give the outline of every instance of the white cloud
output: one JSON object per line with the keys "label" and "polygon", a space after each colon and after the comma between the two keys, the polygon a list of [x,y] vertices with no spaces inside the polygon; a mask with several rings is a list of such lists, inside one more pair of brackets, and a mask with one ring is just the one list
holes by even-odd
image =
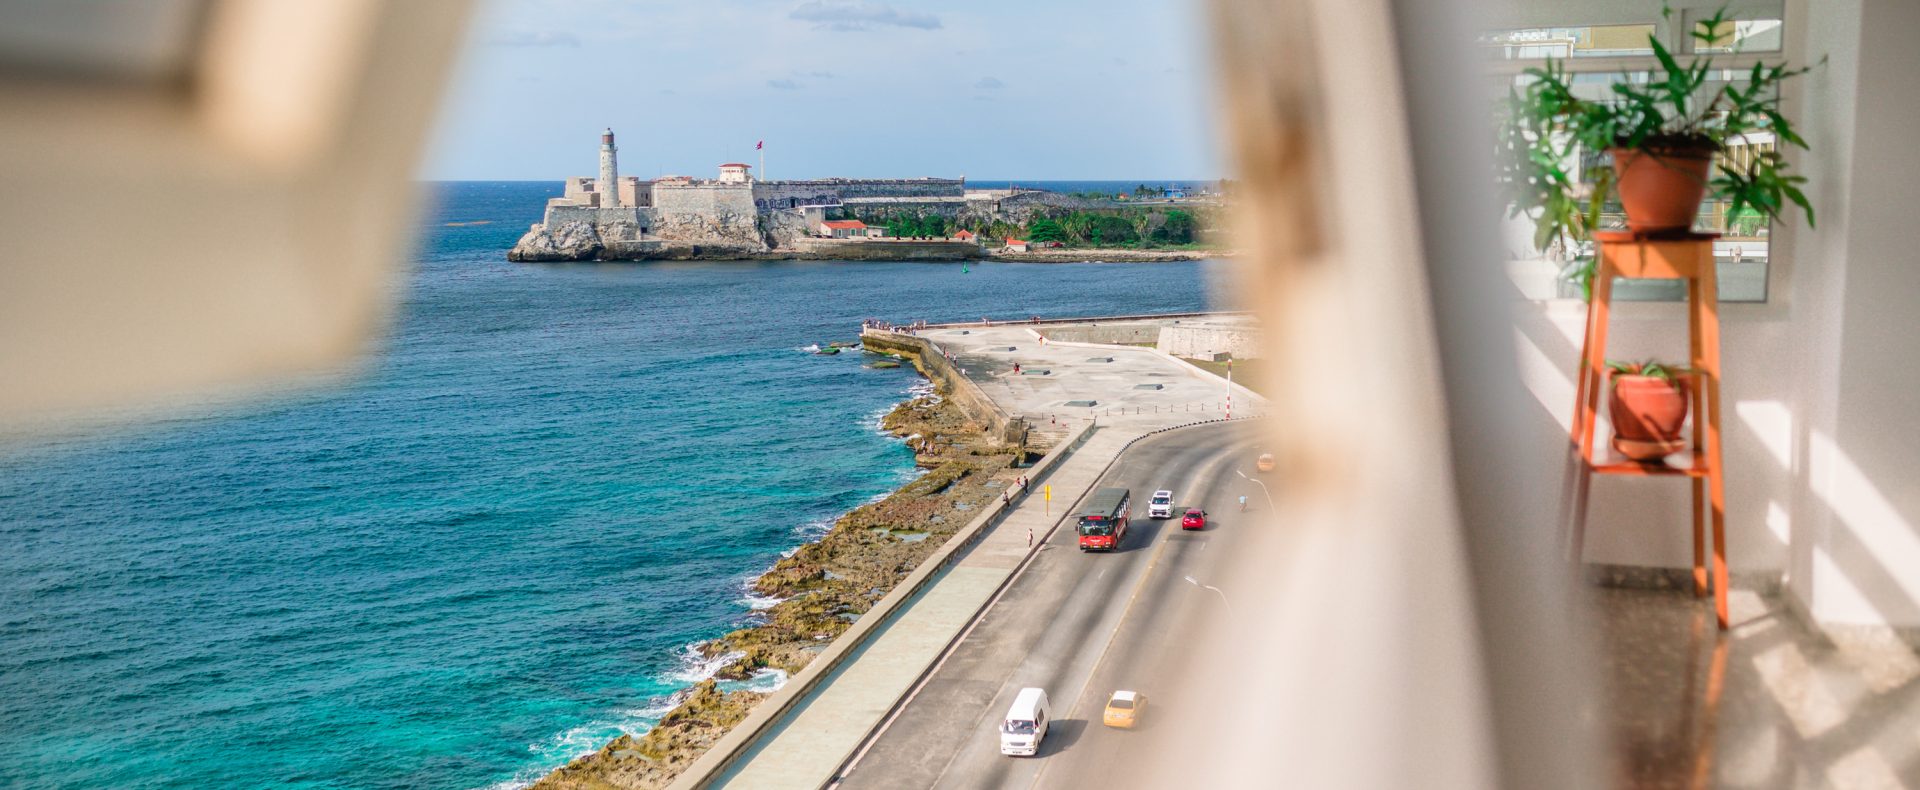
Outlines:
{"label": "white cloud", "polygon": [[554,47],[577,48],[581,45],[579,39],[571,33],[560,31],[514,31],[495,34],[487,40],[488,45],[514,47]]}
{"label": "white cloud", "polygon": [[802,85],[794,80],[784,79],[778,80],[770,80],[766,82],[767,86],[774,89],[791,91],[800,89]]}
{"label": "white cloud", "polygon": [[836,31],[862,31],[881,26],[891,26],[927,30],[939,29],[943,25],[938,17],[923,12],[901,11],[886,3],[852,2],[848,0],[812,0],[796,7],[789,13],[789,18],[814,23],[815,27]]}
{"label": "white cloud", "polygon": [[1006,86],[1001,80],[991,76],[987,76],[982,78],[976,83],[974,87],[981,90],[1000,90]]}

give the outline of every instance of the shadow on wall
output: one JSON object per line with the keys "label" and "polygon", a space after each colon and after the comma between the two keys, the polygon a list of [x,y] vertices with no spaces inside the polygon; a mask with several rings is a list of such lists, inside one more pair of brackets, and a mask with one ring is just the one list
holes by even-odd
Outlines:
{"label": "shadow on wall", "polygon": [[[1814,430],[1787,405],[1796,401],[1800,384],[1775,350],[1787,347],[1791,328],[1788,322],[1743,315],[1767,309],[1757,306],[1726,306],[1725,336],[1726,448],[1730,569],[1738,574],[1787,572],[1792,541],[1801,540],[1812,557],[1792,581],[1803,601],[1817,589],[1816,615],[1833,622],[1832,611],[1872,611],[1882,623],[1913,629],[1920,621],[1920,574],[1899,572],[1920,566],[1920,520],[1913,511],[1920,505],[1895,502],[1876,481],[1911,477],[1911,469],[1868,468],[1831,437]],[[1689,488],[1681,482],[1602,478],[1594,483],[1587,552],[1589,561],[1682,568],[1690,566]],[[1576,304],[1522,301],[1515,290],[1519,368],[1543,415],[1565,435],[1573,406],[1573,372],[1584,327],[1584,311]],[[1625,304],[1611,329],[1609,359],[1684,358],[1685,329],[1674,303]],[[1607,435],[1603,410],[1599,436]],[[1837,621],[1864,624],[1858,616]],[[1816,480],[1816,466],[1830,471]]]}
{"label": "shadow on wall", "polygon": [[[1724,390],[1729,419],[1724,419],[1729,570],[1739,575],[1785,572],[1788,558],[1788,493],[1795,484],[1787,449],[1792,443],[1793,420],[1782,404],[1789,403],[1795,382],[1778,371],[1774,355],[1756,351],[1781,347],[1787,328],[1784,321],[1725,320],[1723,359]],[[1589,562],[1673,568],[1691,567],[1690,488],[1682,478],[1651,480],[1602,476],[1594,480],[1585,557]],[[1544,419],[1551,421],[1561,437],[1570,429],[1574,400],[1574,373],[1584,332],[1585,311],[1578,303],[1526,301],[1516,286],[1512,293],[1519,370]],[[1671,303],[1631,303],[1617,306],[1609,335],[1608,359],[1686,360],[1686,329],[1680,305]],[[1603,444],[1610,431],[1603,399],[1595,442]]]}

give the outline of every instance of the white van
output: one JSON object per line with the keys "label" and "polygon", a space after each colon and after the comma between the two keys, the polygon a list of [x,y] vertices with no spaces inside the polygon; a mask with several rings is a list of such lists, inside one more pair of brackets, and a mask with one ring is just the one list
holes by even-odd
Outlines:
{"label": "white van", "polygon": [[1001,726],[1000,733],[1001,754],[1017,756],[1031,756],[1037,753],[1050,725],[1051,711],[1045,690],[1038,688],[1023,688],[1018,693]]}
{"label": "white van", "polygon": [[1149,518],[1172,518],[1173,496],[1171,490],[1158,490],[1153,493],[1149,503]]}

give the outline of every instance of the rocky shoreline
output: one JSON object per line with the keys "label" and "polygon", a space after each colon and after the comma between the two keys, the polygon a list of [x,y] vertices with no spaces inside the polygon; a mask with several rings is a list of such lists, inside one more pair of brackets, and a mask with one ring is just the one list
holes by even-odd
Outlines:
{"label": "rocky shoreline", "polygon": [[1025,253],[997,252],[989,256],[992,260],[1012,262],[1069,263],[1088,262],[1163,262],[1201,260],[1223,257],[1230,257],[1233,253],[1226,251],[1202,250],[1169,250],[1114,248],[1059,248],[1031,250]]}
{"label": "rocky shoreline", "polygon": [[996,252],[974,243],[945,240],[882,240],[852,241],[803,238],[776,245],[770,239],[753,242],[718,237],[705,240],[603,237],[600,227],[584,222],[566,222],[555,226],[535,225],[507,254],[508,260],[518,262],[577,262],[721,260],[870,260],[948,262],[975,260],[1022,262],[1151,262],[1195,260],[1228,255],[1217,251],[1185,249],[1080,248],[1037,249],[1026,252]]}
{"label": "rocky shoreline", "polygon": [[780,602],[755,614],[755,622],[699,646],[703,657],[730,659],[716,676],[680,693],[676,706],[642,737],[625,735],[547,775],[532,786],[538,790],[632,790],[665,787],[769,695],[751,690],[725,690],[718,681],[747,679],[764,672],[796,673],[989,503],[1010,489],[1021,473],[1014,466],[1023,450],[1001,444],[956,402],[936,394],[905,400],[882,419],[883,428],[907,441],[924,473],[888,496],[842,515],[822,539],[803,545],[760,576],[752,586],[755,593]]}

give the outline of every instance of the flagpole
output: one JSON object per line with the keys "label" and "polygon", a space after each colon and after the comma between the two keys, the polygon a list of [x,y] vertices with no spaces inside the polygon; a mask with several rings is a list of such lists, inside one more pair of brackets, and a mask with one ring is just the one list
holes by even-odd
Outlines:
{"label": "flagpole", "polygon": [[756,146],[759,153],[760,175],[760,180],[766,180],[766,174],[764,164],[764,142],[762,141]]}

